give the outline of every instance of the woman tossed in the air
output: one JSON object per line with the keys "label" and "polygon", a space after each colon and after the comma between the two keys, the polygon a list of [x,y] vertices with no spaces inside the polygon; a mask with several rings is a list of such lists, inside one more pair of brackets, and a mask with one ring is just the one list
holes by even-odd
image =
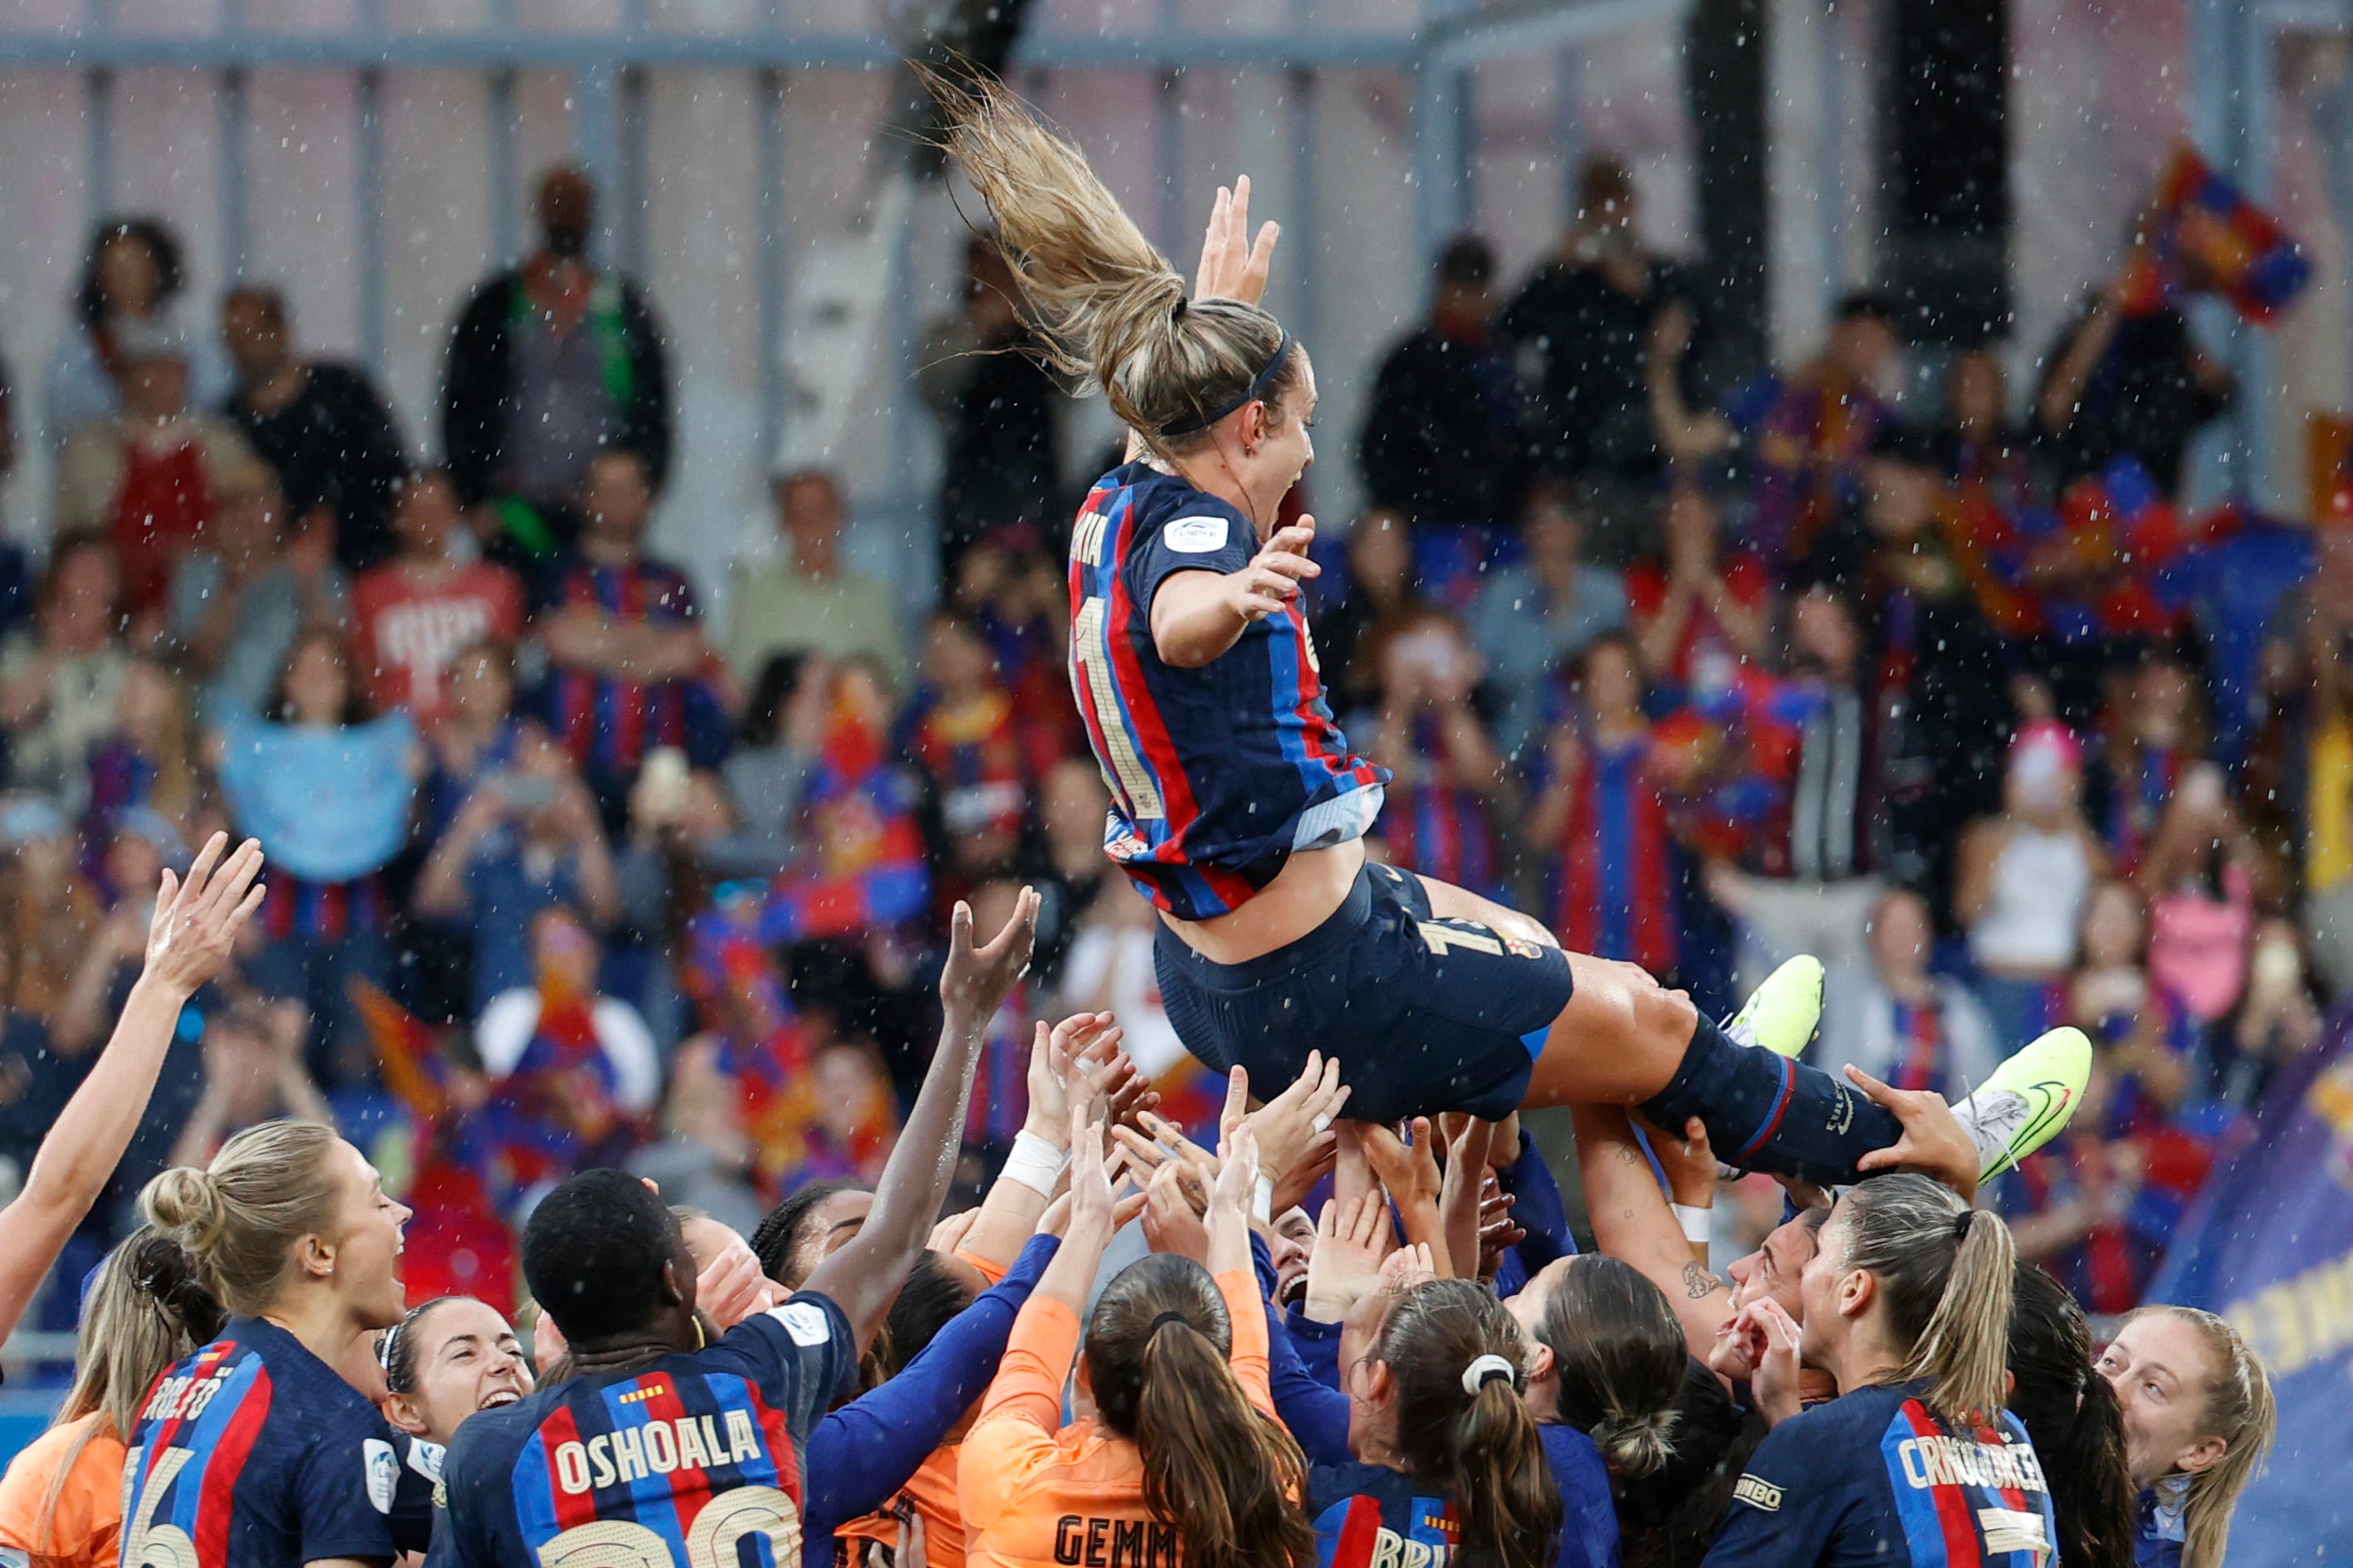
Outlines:
{"label": "woman tossed in the air", "polygon": [[[1500,1117],[1521,1106],[1609,1101],[1641,1106],[1662,1126],[1702,1116],[1717,1152],[1737,1163],[1834,1183],[1907,1157],[1895,1116],[1859,1090],[1796,1062],[1819,1015],[1820,966],[1807,964],[1763,989],[1727,1032],[1634,967],[1564,952],[1536,921],[1446,883],[1369,864],[1361,841],[1380,810],[1385,772],[1352,752],[1324,701],[1314,650],[1299,601],[1314,520],[1277,528],[1278,507],[1312,459],[1317,384],[1309,351],[1258,304],[1274,236],[1245,243],[1247,187],[1219,200],[1196,292],[1145,239],[1079,153],[992,80],[934,81],[948,115],[951,149],[986,202],[1057,367],[1103,390],[1142,456],[1098,479],[1077,521],[1070,552],[1073,691],[1114,802],[1105,847],[1161,912],[1157,963],[1167,1013],[1188,1048],[1213,1067],[1245,1066],[1257,1082],[1291,1082],[1312,1048],[1345,1062],[1352,1115],[1376,1121],[1451,1109]],[[2021,1053],[1959,1110],[1990,1174],[2050,1136],[2080,1097],[2090,1052],[2067,1030]]]}

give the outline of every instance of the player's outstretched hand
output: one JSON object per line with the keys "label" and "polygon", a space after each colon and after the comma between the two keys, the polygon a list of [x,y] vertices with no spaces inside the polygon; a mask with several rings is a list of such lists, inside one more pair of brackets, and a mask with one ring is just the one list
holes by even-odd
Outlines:
{"label": "player's outstretched hand", "polygon": [[1024,887],[1008,924],[985,945],[975,948],[972,909],[959,900],[952,915],[951,949],[940,984],[943,1005],[952,1020],[962,1026],[979,1028],[993,1017],[1014,984],[1026,973],[1035,937],[1040,899],[1032,888]]}
{"label": "player's outstretched hand", "polygon": [[1227,578],[1232,596],[1232,606],[1245,622],[1253,623],[1282,609],[1301,593],[1300,583],[1320,575],[1323,569],[1306,554],[1315,533],[1314,517],[1303,515],[1299,521],[1279,530],[1263,544],[1249,564]]}
{"label": "player's outstretched hand", "polygon": [[265,889],[255,881],[263,868],[263,855],[258,840],[248,838],[223,860],[227,834],[215,833],[199,851],[183,882],[168,868],[164,871],[147,939],[143,974],[184,1000],[214,978],[227,961],[238,932],[264,899]]}

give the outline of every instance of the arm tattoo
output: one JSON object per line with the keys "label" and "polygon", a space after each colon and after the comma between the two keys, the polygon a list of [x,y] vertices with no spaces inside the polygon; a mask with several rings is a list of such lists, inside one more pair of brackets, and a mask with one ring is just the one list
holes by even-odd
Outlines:
{"label": "arm tattoo", "polygon": [[1684,1265],[1683,1275],[1687,1299],[1697,1300],[1724,1289],[1722,1281],[1699,1263],[1692,1262]]}

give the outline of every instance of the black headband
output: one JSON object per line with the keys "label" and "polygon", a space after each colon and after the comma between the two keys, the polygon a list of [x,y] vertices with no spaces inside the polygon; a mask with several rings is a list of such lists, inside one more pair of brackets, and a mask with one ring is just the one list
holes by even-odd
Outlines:
{"label": "black headband", "polygon": [[1264,399],[1284,368],[1293,345],[1293,341],[1287,331],[1282,334],[1276,349],[1265,366],[1258,372],[1242,393],[1215,409],[1196,416],[1187,416],[1161,427],[1157,433],[1163,438],[1190,434],[1207,428],[1251,402]]}
{"label": "black headband", "polygon": [[1147,1331],[1147,1340],[1156,1335],[1160,1329],[1170,1324],[1180,1324],[1188,1328],[1194,1327],[1190,1320],[1183,1313],[1172,1310],[1160,1313],[1153,1321]]}

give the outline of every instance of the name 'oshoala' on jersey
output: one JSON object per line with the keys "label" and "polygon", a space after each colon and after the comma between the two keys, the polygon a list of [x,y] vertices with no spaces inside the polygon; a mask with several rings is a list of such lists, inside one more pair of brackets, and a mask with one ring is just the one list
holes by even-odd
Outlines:
{"label": "name 'oshoala' on jersey", "polygon": [[1273,879],[1294,851],[1340,844],[1365,835],[1379,811],[1388,773],[1352,752],[1324,699],[1316,658],[1299,601],[1247,626],[1234,647],[1199,668],[1177,668],[1160,658],[1151,634],[1152,598],[1166,578],[1188,570],[1229,574],[1246,566],[1260,548],[1253,524],[1235,508],[1140,461],[1105,474],[1089,494],[1073,532],[1069,565],[1072,618],[1070,662],[1074,696],[1113,802],[1106,826],[1106,850],[1157,906],[1185,920],[1207,919],[1237,909]]}

